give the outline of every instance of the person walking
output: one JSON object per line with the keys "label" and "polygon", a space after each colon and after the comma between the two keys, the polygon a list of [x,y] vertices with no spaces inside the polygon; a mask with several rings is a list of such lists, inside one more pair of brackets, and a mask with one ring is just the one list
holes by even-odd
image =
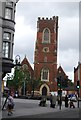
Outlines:
{"label": "person walking", "polygon": [[69,105],[71,109],[72,107],[75,108],[75,106],[72,100],[70,100]]}
{"label": "person walking", "polygon": [[57,97],[54,93],[54,97],[52,94],[50,97],[50,107],[55,108],[57,99]]}
{"label": "person walking", "polygon": [[13,96],[10,91],[10,94],[8,98],[8,106],[7,107],[8,111],[8,115],[14,114],[13,113],[12,111],[14,107],[14,101]]}
{"label": "person walking", "polygon": [[65,99],[65,107],[68,107],[68,96],[66,94]]}

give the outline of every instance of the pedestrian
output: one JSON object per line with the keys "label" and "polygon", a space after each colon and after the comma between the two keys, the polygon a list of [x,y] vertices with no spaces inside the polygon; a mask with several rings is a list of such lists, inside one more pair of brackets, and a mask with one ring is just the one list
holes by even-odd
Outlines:
{"label": "pedestrian", "polygon": [[72,100],[71,99],[69,103],[70,109],[71,107],[75,108],[75,106]]}
{"label": "pedestrian", "polygon": [[65,107],[68,107],[68,96],[66,94],[65,99]]}
{"label": "pedestrian", "polygon": [[55,108],[57,99],[57,97],[54,93],[54,95],[51,95],[50,98],[50,107]]}
{"label": "pedestrian", "polygon": [[52,93],[50,96],[50,108],[52,105]]}
{"label": "pedestrian", "polygon": [[14,114],[13,113],[12,111],[14,107],[14,103],[13,94],[12,96],[11,91],[8,97],[8,106],[7,107],[8,111],[8,115]]}
{"label": "pedestrian", "polygon": [[43,96],[42,95],[41,100],[39,104],[39,106],[45,107],[46,105],[46,98],[47,97]]}

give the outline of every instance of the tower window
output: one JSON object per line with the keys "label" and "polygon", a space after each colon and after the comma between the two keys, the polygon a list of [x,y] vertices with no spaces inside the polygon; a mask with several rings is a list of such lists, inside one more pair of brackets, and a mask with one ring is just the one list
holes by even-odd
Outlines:
{"label": "tower window", "polygon": [[47,62],[47,57],[45,55],[44,60],[44,62]]}
{"label": "tower window", "polygon": [[49,52],[49,48],[48,47],[44,47],[43,50],[43,52]]}
{"label": "tower window", "polygon": [[44,81],[49,81],[49,70],[47,68],[43,68],[45,69],[42,69],[41,74],[41,80]]}
{"label": "tower window", "polygon": [[46,28],[45,30],[44,28],[43,35],[43,43],[50,43],[50,30]]}

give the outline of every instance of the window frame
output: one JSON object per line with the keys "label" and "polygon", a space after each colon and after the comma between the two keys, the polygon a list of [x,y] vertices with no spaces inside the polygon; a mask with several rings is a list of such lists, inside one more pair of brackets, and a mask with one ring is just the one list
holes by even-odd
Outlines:
{"label": "window frame", "polygon": [[9,32],[4,31],[3,34],[3,47],[2,45],[3,53],[3,57],[10,58],[10,50],[11,38],[11,33]]}
{"label": "window frame", "polygon": [[[12,8],[6,7],[5,10],[5,19],[12,20]],[[7,12],[7,10],[8,10],[8,11]]]}
{"label": "window frame", "polygon": [[14,7],[13,6],[13,2],[6,1],[6,6]]}
{"label": "window frame", "polygon": [[3,57],[8,58],[10,57],[10,43],[7,41],[3,41]]}
{"label": "window frame", "polygon": [[45,47],[43,48],[43,52],[44,52],[48,53],[49,51],[49,47]]}
{"label": "window frame", "polygon": [[[6,41],[4,40],[9,41],[11,40],[11,33],[7,32],[4,31],[3,36],[3,41]],[[7,33],[8,36],[6,36]],[[5,37],[4,35],[5,33]],[[9,37],[9,38],[8,39],[8,37]]]}
{"label": "window frame", "polygon": [[[47,28],[46,27],[43,31],[42,42],[42,43],[46,43],[46,44],[50,43],[50,30]],[[48,35],[46,35],[47,33],[45,33],[47,29],[48,32]],[[45,36],[47,37],[48,36],[48,40],[46,40]]]}
{"label": "window frame", "polygon": [[[49,82],[49,69],[48,68],[44,68],[41,70],[41,81],[46,81],[46,82]],[[47,78],[43,78],[46,77],[46,76],[43,75],[47,74]],[[46,72],[47,72],[47,73]]]}

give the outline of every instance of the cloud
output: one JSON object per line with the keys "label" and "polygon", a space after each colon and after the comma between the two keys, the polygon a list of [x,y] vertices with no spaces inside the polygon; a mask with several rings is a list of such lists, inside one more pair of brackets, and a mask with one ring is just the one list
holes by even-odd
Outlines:
{"label": "cloud", "polygon": [[74,78],[74,66],[75,68],[78,64],[79,56],[79,52],[78,54],[77,50],[69,49],[67,51],[63,50],[65,51],[60,51],[58,54],[59,58],[58,56],[58,64],[62,66],[65,72],[69,77],[69,78],[73,80]]}
{"label": "cloud", "polygon": [[59,49],[63,51],[64,50],[66,50],[70,48],[73,49],[77,49],[78,53],[79,51],[79,17],[77,18],[78,17],[74,17],[70,18],[64,18],[60,20],[60,23],[58,31],[59,33],[59,46],[60,48]]}
{"label": "cloud", "polygon": [[30,61],[33,61],[33,53],[34,49],[35,35],[36,31],[33,31],[30,25],[26,25],[24,22],[25,17],[23,16],[17,16],[16,19],[16,23],[17,23],[15,27],[16,31],[15,30],[14,44],[14,53],[15,55],[20,54],[21,56],[21,58],[25,56],[25,53],[30,59]]}
{"label": "cloud", "polygon": [[65,72],[69,74],[68,76],[72,77],[73,80],[73,69],[77,63],[78,59],[79,49],[78,50],[79,46],[79,3],[77,2],[65,2],[67,1],[60,3],[62,2],[52,2],[54,1],[46,2],[40,1],[40,3],[39,5],[39,1],[35,2],[34,1],[32,2],[25,1],[20,0],[17,5],[16,12],[16,24],[15,28],[16,28],[15,34],[14,49],[14,56],[18,54],[22,57],[20,58],[23,59],[26,53],[27,58],[33,67],[34,57],[34,51],[36,38],[37,24],[37,18],[40,17],[45,17],[51,18],[49,17],[58,16],[59,18],[59,22],[58,20],[59,25],[58,32],[58,52],[59,50],[58,57],[58,64],[61,63],[62,67],[63,67]]}
{"label": "cloud", "polygon": [[66,1],[62,0],[38,0],[40,1],[36,0],[20,0],[20,2],[28,2],[26,3],[31,2],[41,2],[45,3],[50,2],[79,2],[81,0],[64,0]]}

